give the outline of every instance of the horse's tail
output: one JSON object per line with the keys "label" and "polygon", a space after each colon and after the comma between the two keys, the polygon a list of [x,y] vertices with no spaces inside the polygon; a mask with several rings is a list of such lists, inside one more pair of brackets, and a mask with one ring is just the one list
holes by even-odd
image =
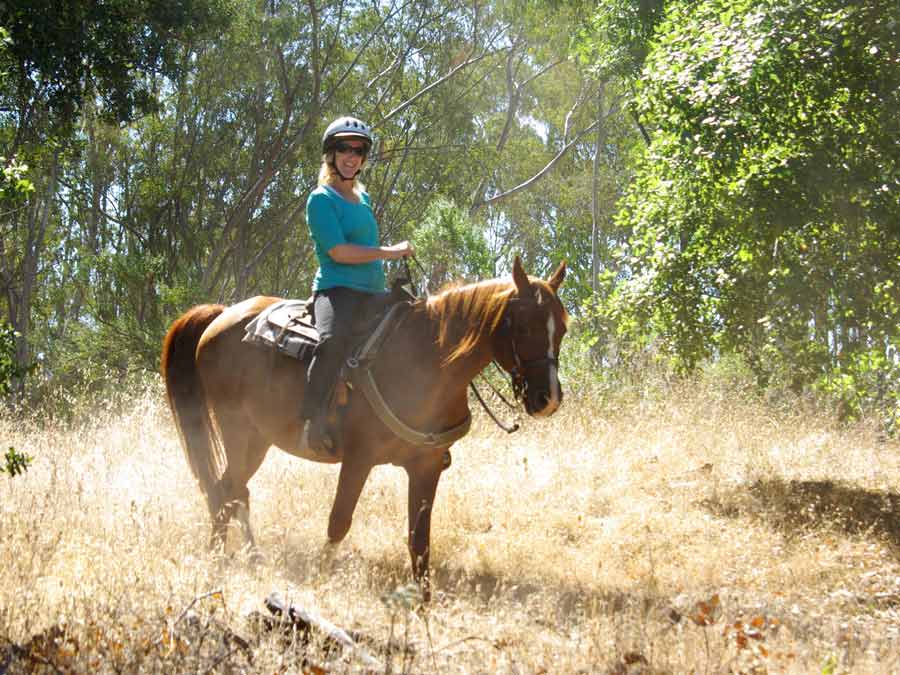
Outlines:
{"label": "horse's tail", "polygon": [[224,305],[207,304],[194,306],[172,324],[164,339],[161,358],[161,371],[165,382],[168,401],[192,472],[206,498],[211,515],[214,519],[222,505],[218,479],[225,467],[225,459],[212,422],[207,397],[197,369],[196,352],[201,336],[206,329],[225,309]]}

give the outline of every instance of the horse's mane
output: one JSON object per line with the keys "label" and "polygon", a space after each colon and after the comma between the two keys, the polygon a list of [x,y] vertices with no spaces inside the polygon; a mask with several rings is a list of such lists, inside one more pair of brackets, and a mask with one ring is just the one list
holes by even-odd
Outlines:
{"label": "horse's mane", "polygon": [[462,285],[452,285],[427,298],[424,307],[428,317],[436,323],[438,345],[443,348],[451,347],[450,352],[445,356],[444,363],[450,363],[470,353],[483,337],[490,334],[498,326],[510,298],[516,289],[512,281],[493,279],[472,284]]}

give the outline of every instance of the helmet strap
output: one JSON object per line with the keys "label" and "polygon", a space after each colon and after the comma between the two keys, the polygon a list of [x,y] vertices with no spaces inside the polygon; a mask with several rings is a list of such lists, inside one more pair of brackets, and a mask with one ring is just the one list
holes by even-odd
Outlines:
{"label": "helmet strap", "polygon": [[331,159],[329,163],[332,168],[342,181],[352,181],[362,172],[362,166],[351,176],[345,176],[338,168],[336,162],[336,153],[332,152]]}
{"label": "helmet strap", "polygon": [[335,160],[332,158],[330,165],[338,175],[342,181],[353,181],[359,173],[360,173],[361,169],[357,170],[358,171],[351,176],[345,176],[338,168]]}

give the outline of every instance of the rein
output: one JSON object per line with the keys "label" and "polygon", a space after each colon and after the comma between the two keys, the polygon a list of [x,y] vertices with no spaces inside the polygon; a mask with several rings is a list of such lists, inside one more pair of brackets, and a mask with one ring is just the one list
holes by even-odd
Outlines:
{"label": "rein", "polygon": [[[558,365],[558,357],[545,357],[523,361],[519,354],[515,337],[514,321],[512,316],[507,316],[504,320],[504,328],[510,333],[510,344],[514,366],[509,372],[514,401],[522,399],[525,394],[527,384],[525,377],[526,369],[547,365]],[[481,397],[473,382],[471,386],[479,402],[487,413],[496,424],[507,433],[513,433],[520,428],[518,422],[508,426],[500,422]],[[515,409],[513,405],[482,375],[482,379],[487,382],[493,391],[508,408]],[[495,359],[494,362],[495,367],[502,372],[506,372]],[[523,301],[515,299],[511,299],[510,304]]]}
{"label": "rein", "polygon": [[[357,356],[347,360],[351,375],[351,380],[358,385],[381,421],[399,437],[413,444],[429,447],[449,444],[462,437],[468,432],[471,425],[471,415],[455,427],[440,433],[421,432],[406,425],[392,411],[382,397],[368,365],[374,358],[388,332],[393,330],[396,325],[390,320],[400,305],[396,305],[388,314]],[[527,369],[547,365],[558,365],[558,357],[545,357],[523,361],[519,354],[516,341],[513,317],[508,315],[504,320],[504,328],[508,330],[514,365],[509,372],[514,401],[518,401],[525,395],[527,384],[525,373]],[[490,408],[473,381],[469,385],[482,408],[498,427],[510,435],[520,429],[518,422],[506,424],[500,420]],[[416,298],[419,294],[409,264],[409,257],[425,277],[425,270],[415,255],[402,258],[407,284]],[[508,401],[504,396],[482,373],[482,379],[499,399],[512,411],[517,407]],[[502,372],[506,372],[495,359],[492,363]],[[511,299],[510,304],[522,301],[517,299]]]}
{"label": "rein", "polygon": [[[525,391],[525,381],[523,367],[530,367],[538,362],[529,361],[523,364],[516,349],[514,335],[511,335],[511,341],[515,364],[514,370],[510,374],[514,400],[518,400]],[[520,427],[519,423],[506,424],[500,420],[490,408],[473,381],[469,385],[481,407],[498,427],[509,434],[516,432]],[[402,262],[408,283],[414,295],[418,296],[418,291],[413,279],[409,263],[410,257],[422,276],[426,277],[426,270],[414,255],[403,257]],[[508,401],[504,396],[482,373],[480,377],[500,400],[511,410],[515,410],[516,406]],[[505,372],[495,359],[494,364],[501,372]],[[512,325],[511,319],[507,318],[507,322]],[[548,359],[542,359],[539,361],[548,361]]]}
{"label": "rein", "polygon": [[[504,431],[509,434],[519,430],[520,426],[517,422],[507,425],[500,421],[487,405],[473,381],[470,386],[477,400],[488,415],[497,426]],[[487,382],[492,391],[511,409],[515,407],[508,402],[498,390],[482,375],[482,379]]]}

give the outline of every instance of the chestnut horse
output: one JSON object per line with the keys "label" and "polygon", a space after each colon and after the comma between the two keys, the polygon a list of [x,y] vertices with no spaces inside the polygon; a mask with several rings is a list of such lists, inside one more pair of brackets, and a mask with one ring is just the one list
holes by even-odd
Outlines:
{"label": "chestnut horse", "polygon": [[[340,445],[330,451],[316,454],[306,445],[299,413],[306,382],[306,363],[242,341],[246,324],[279,298],[259,296],[227,307],[210,304],[193,307],[173,323],[164,340],[161,362],[169,402],[192,472],[206,498],[213,523],[213,544],[223,542],[229,521],[237,518],[251,547],[255,545],[249,523],[249,481],[273,445],[292,455],[321,462],[342,463],[327,532],[329,543],[338,544],[349,531],[354,510],[372,467],[388,463],[404,468],[408,476],[409,547],[414,577],[421,585],[425,598],[429,597],[428,570],[431,510],[441,472],[449,465],[449,443],[419,445],[399,437],[376,414],[364,395],[354,388],[341,417]],[[413,429],[437,433],[463,426],[470,419],[467,390],[472,379],[494,360],[509,374],[528,415],[545,418],[557,410],[563,398],[557,372],[559,349],[569,318],[556,294],[566,274],[563,262],[547,281],[528,276],[516,257],[512,282],[498,279],[450,288],[436,295],[414,302],[382,347],[370,370],[381,394],[396,417]]]}

